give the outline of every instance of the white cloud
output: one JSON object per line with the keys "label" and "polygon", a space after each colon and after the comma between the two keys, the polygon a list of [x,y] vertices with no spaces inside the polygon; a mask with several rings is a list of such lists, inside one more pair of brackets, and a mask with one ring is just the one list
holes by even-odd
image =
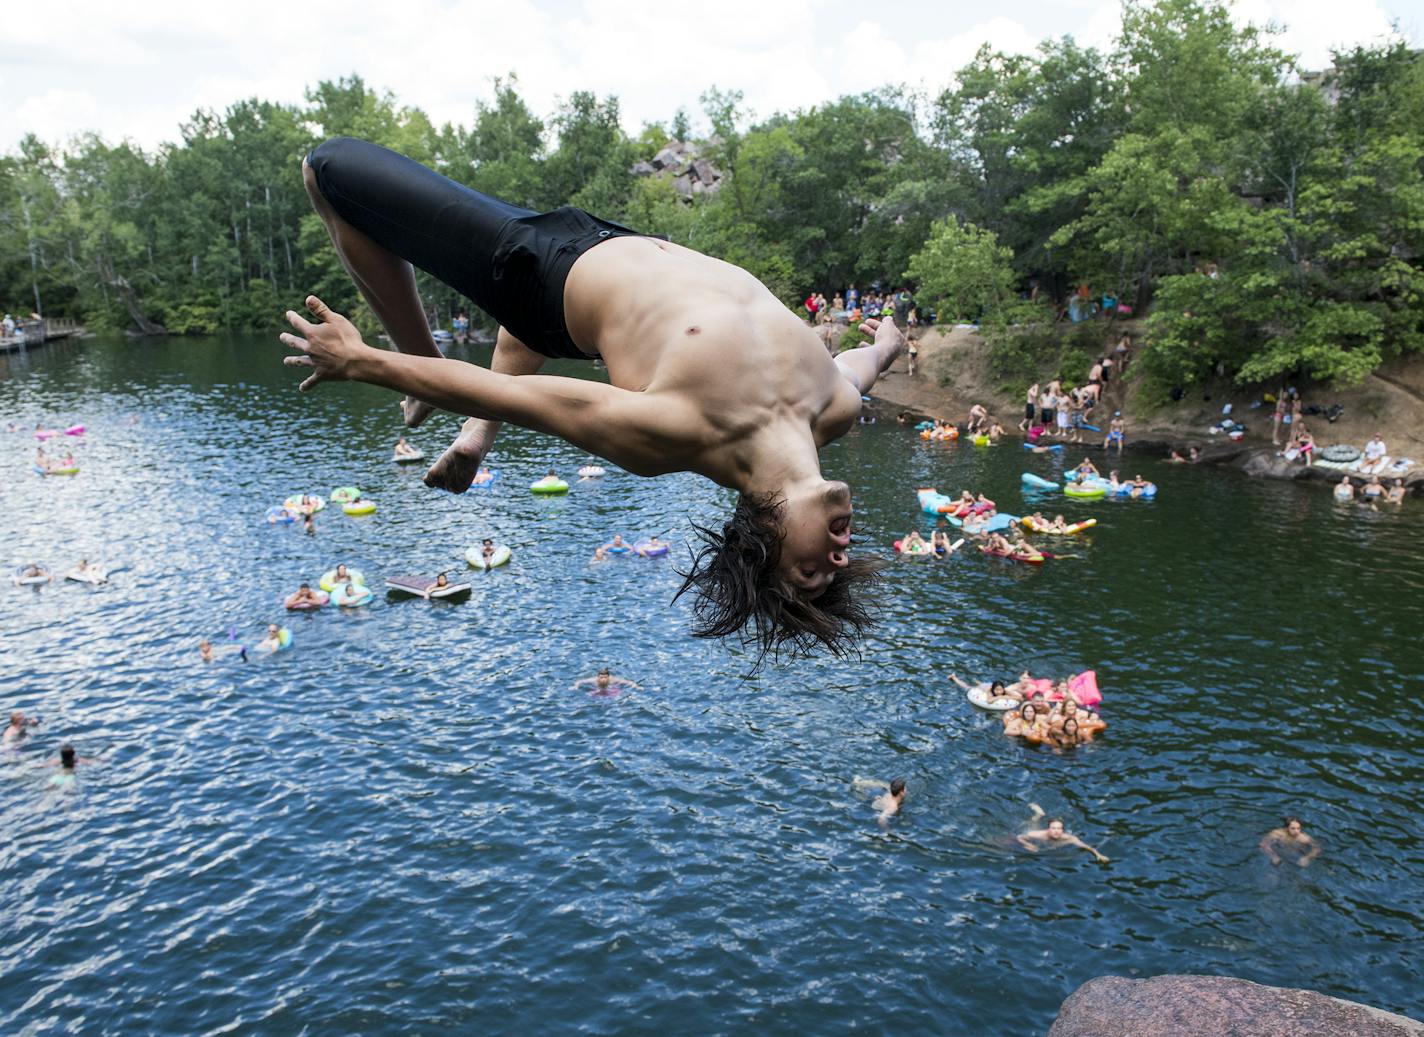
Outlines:
{"label": "white cloud", "polygon": [[[944,87],[983,42],[1010,52],[1031,52],[1041,38],[1071,34],[1083,43],[1106,47],[1117,30],[1118,0],[1023,0],[1002,10],[936,0],[890,0],[871,7],[855,0],[728,0],[698,5],[660,0],[405,0],[252,0],[239,7],[166,0],[120,5],[95,0],[45,0],[28,6],[0,55],[0,147],[12,146],[26,130],[55,141],[92,129],[111,139],[128,136],[147,146],[178,138],[179,124],[197,107],[221,108],[248,96],[298,104],[309,85],[354,72],[439,121],[469,122],[476,101],[489,96],[492,77],[515,71],[527,102],[542,116],[578,88],[619,97],[628,127],[670,118],[679,106],[698,114],[698,97],[710,84],[743,91],[748,105],[763,116],[890,83],[907,83],[933,93]],[[1323,65],[1330,45],[1376,40],[1407,0],[1238,0],[1237,16],[1260,23],[1274,19],[1288,26],[1280,45],[1301,52],[1307,68]],[[1405,29],[1419,36],[1418,13]]]}

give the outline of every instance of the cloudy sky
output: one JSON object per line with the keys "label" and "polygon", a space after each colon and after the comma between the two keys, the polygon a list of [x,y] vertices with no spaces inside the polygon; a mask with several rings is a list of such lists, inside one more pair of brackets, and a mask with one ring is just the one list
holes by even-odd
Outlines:
{"label": "cloudy sky", "polygon": [[[440,121],[469,122],[474,102],[490,95],[492,77],[515,71],[524,96],[541,116],[575,89],[619,96],[629,129],[670,117],[679,106],[698,112],[698,95],[710,84],[741,91],[757,114],[802,107],[893,81],[939,90],[984,41],[1003,50],[1028,51],[1044,37],[1071,34],[1083,42],[1106,46],[1118,26],[1118,0],[1018,0],[999,4],[958,0],[681,0],[248,0],[240,5],[153,0],[121,5],[104,0],[25,0],[10,18],[0,69],[0,148],[11,148],[26,131],[55,142],[89,129],[112,139],[126,136],[148,147],[176,137],[179,124],[197,107],[221,108],[245,96],[299,103],[307,85],[355,72]],[[1239,19],[1284,26],[1280,44],[1313,68],[1326,64],[1330,47],[1380,40],[1395,22],[1414,46],[1424,45],[1424,0],[1236,0]]]}

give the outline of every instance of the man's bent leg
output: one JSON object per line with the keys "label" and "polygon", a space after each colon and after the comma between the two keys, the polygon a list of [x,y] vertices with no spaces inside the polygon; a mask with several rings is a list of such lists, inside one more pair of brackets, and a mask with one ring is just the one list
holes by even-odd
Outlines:
{"label": "man's bent leg", "polygon": [[[396,349],[405,353],[437,357],[442,355],[431,334],[417,288],[412,264],[379,245],[336,213],[319,188],[315,173],[304,158],[302,167],[304,183],[315,209],[325,223],[332,242],[343,265],[386,329]],[[410,428],[418,425],[435,409],[420,401],[407,398],[401,402],[405,422]]]}
{"label": "man's bent leg", "polygon": [[[465,422],[457,439],[428,470],[424,478],[426,485],[459,493],[468,489],[480,465],[489,451],[501,425],[499,421],[471,418]],[[505,329],[500,327],[490,368],[495,373],[514,375],[529,375],[537,373],[546,359],[543,355],[530,349]]]}

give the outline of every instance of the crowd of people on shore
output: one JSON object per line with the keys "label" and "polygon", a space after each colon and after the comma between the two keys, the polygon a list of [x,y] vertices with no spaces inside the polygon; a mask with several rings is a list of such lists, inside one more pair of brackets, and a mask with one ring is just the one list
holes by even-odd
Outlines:
{"label": "crowd of people on shore", "polygon": [[[1073,444],[1083,444],[1085,433],[1099,434],[1104,430],[1089,420],[1100,403],[1104,389],[1112,378],[1114,368],[1120,372],[1127,364],[1130,348],[1128,336],[1123,336],[1116,352],[1099,357],[1090,370],[1087,384],[1080,387],[1066,386],[1058,379],[1030,385],[1024,395],[1024,416],[1018,426],[1031,444],[1054,439]],[[1116,448],[1121,454],[1125,440],[1125,423],[1119,410],[1110,418],[1103,444],[1104,449]]]}
{"label": "crowd of people on shore", "polygon": [[852,325],[871,318],[893,318],[898,325],[913,327],[933,320],[922,320],[911,291],[905,285],[893,290],[882,289],[880,282],[874,282],[863,294],[853,282],[843,292],[835,292],[829,301],[822,291],[813,291],[808,295],[803,304],[807,319],[814,325],[837,323]]}

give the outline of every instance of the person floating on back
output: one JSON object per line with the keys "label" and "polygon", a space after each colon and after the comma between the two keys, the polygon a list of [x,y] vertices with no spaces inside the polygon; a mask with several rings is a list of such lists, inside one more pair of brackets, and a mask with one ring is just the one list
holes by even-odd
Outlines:
{"label": "person floating on back", "polygon": [[[678,594],[694,591],[697,637],[740,636],[760,652],[809,652],[818,642],[839,655],[851,650],[871,618],[861,590],[874,581],[879,562],[850,559],[851,497],[847,484],[823,478],[817,451],[854,426],[866,393],[905,345],[892,320],[861,324],[871,343],[831,359],[817,335],[753,276],[740,268],[568,207],[541,214],[475,192],[389,150],[352,138],[335,138],[317,147],[303,164],[304,183],[343,263],[385,327],[397,352],[369,348],[353,324],[313,295],[305,301],[314,323],[289,310],[286,364],[310,369],[300,388],[353,379],[402,392],[405,422],[414,428],[436,407],[469,416],[458,438],[425,474],[428,485],[458,492],[466,491],[504,420],[557,436],[643,477],[692,470],[741,495],[723,530],[696,529],[702,541]],[[490,369],[442,357],[426,322],[412,267],[423,268],[481,306],[500,325]],[[603,359],[611,383],[536,374],[547,358]]]}

